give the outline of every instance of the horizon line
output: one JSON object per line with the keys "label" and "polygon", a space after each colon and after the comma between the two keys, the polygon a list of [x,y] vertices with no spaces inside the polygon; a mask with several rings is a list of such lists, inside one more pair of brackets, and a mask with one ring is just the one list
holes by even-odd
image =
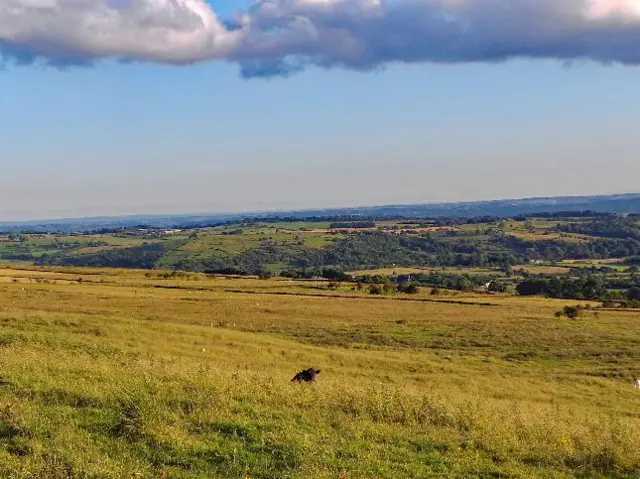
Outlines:
{"label": "horizon line", "polygon": [[501,202],[564,199],[598,198],[640,196],[640,192],[587,194],[583,195],[569,195],[537,196],[513,198],[484,199],[457,201],[432,201],[409,203],[397,203],[322,207],[291,209],[278,208],[269,210],[253,210],[206,212],[158,213],[141,213],[88,216],[76,216],[41,218],[30,220],[0,220],[0,225],[41,225],[47,223],[61,223],[85,220],[95,221],[106,220],[144,218],[172,218],[181,217],[194,218],[203,216],[216,217],[233,217],[245,215],[254,216],[269,214],[279,214],[334,210],[380,208],[422,206],[464,205]]}

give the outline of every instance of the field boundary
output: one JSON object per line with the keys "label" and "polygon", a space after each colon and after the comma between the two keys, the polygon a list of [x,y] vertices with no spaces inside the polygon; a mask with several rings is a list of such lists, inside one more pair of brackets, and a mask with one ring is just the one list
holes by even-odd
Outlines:
{"label": "field boundary", "polygon": [[387,297],[381,296],[359,296],[332,294],[308,293],[300,293],[298,292],[292,293],[281,291],[265,291],[247,290],[225,289],[225,293],[242,294],[269,295],[288,296],[294,296],[337,299],[358,299],[367,300],[390,301],[426,302],[431,303],[437,303],[461,305],[479,306],[488,307],[499,307],[500,305],[496,303],[476,302],[457,300],[440,300],[424,298]]}

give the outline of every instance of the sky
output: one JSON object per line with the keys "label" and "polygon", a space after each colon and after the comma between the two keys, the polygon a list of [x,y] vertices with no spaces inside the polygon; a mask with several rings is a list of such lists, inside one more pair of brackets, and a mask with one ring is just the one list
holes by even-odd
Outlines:
{"label": "sky", "polygon": [[150,213],[224,212],[542,196],[640,192],[640,137],[637,132],[640,115],[640,2],[628,0],[385,0],[260,0],[254,4],[230,1],[206,3],[202,0],[3,0],[0,6],[0,144],[0,220]]}

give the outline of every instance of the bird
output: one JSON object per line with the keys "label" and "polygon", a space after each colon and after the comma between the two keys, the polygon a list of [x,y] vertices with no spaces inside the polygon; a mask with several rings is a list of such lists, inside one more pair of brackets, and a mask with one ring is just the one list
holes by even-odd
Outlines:
{"label": "bird", "polygon": [[321,372],[321,370],[313,368],[309,368],[299,372],[292,378],[291,382],[315,382],[315,376]]}

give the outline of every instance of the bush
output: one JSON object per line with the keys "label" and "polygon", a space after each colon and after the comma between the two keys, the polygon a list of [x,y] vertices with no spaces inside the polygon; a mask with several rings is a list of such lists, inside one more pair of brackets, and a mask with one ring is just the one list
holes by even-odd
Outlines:
{"label": "bush", "polygon": [[382,288],[378,285],[371,285],[369,288],[369,294],[376,295],[381,295],[383,292]]}
{"label": "bush", "polygon": [[627,292],[626,296],[628,300],[633,301],[640,301],[640,287],[631,287]]}
{"label": "bush", "polygon": [[323,268],[321,275],[325,279],[336,281],[348,281],[352,280],[351,276],[339,270],[330,268]]}
{"label": "bush", "polygon": [[398,286],[398,291],[407,294],[417,294],[419,291],[419,287],[414,284],[404,284],[406,285],[402,285]]}
{"label": "bush", "polygon": [[383,292],[386,294],[390,294],[394,293],[398,291],[398,289],[396,285],[392,283],[385,283],[383,286]]}
{"label": "bush", "polygon": [[522,282],[517,285],[516,290],[519,295],[525,296],[542,295],[547,294],[549,287],[547,279],[536,278],[528,280]]}
{"label": "bush", "polygon": [[579,305],[575,306],[566,306],[560,311],[556,312],[556,317],[566,316],[570,319],[577,319],[581,314],[583,307]]}
{"label": "bush", "polygon": [[487,289],[492,292],[498,292],[502,293],[507,292],[507,284],[500,282],[496,281],[492,281]]}
{"label": "bush", "polygon": [[456,289],[458,289],[462,291],[471,291],[473,288],[473,283],[467,278],[463,277],[459,278],[456,284]]}

